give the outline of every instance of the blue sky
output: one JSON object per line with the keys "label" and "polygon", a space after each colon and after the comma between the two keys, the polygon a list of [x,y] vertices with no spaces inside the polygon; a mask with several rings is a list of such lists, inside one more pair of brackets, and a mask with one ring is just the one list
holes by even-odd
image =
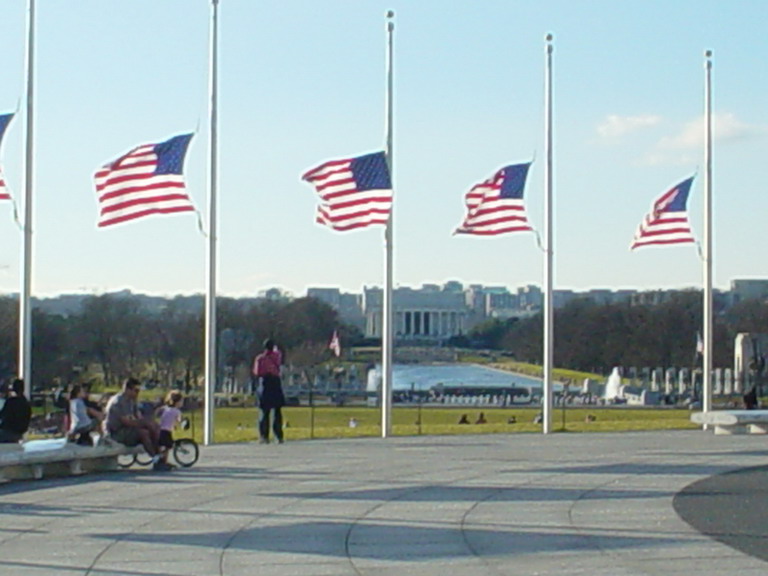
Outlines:
{"label": "blue sky", "polygon": [[[768,277],[765,252],[768,193],[762,168],[768,149],[768,43],[763,39],[768,3],[757,1],[504,1],[220,0],[220,80],[219,293],[244,296],[275,285],[300,296],[308,286],[337,286],[350,292],[383,283],[383,230],[379,227],[342,234],[314,225],[315,193],[299,176],[320,162],[384,148],[385,11],[395,9],[394,284],[408,287],[451,280],[513,287],[542,282],[544,259],[531,234],[478,238],[450,235],[462,219],[464,192],[502,166],[535,158],[525,196],[532,225],[543,230],[544,176],[544,35],[554,33],[555,135],[555,287],[564,289],[615,288],[657,289],[702,285],[702,264],[694,246],[627,250],[636,228],[655,197],[698,170],[689,201],[691,223],[698,238],[703,234],[703,127],[704,49],[714,50],[714,266],[716,287],[727,288],[732,278]],[[66,292],[99,292],[127,288],[156,295],[205,291],[205,241],[191,215],[151,218],[99,231],[92,176],[97,167],[136,146],[200,128],[187,155],[186,172],[189,193],[205,217],[206,204],[209,3],[205,0],[37,0],[37,36],[33,295],[46,296]],[[13,111],[24,96],[25,0],[4,0],[0,5],[0,113]],[[0,294],[20,290],[22,236],[7,202],[0,205]],[[0,153],[5,176],[19,202],[22,196],[24,109],[7,131]]]}

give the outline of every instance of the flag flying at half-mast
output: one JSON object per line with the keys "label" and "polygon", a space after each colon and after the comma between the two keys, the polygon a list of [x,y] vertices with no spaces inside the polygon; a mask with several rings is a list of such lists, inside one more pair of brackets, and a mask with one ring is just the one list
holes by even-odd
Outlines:
{"label": "flag flying at half-mast", "polygon": [[[3,137],[7,127],[13,117],[13,114],[4,114],[0,116],[0,145],[2,145]],[[10,194],[5,183],[1,167],[0,168],[0,200],[10,200],[11,198]]]}
{"label": "flag flying at half-mast", "polygon": [[530,163],[507,166],[499,170],[490,178],[472,187],[465,197],[467,214],[463,222],[456,230],[455,234],[494,235],[514,232],[533,231],[527,219],[523,198],[525,185]]}
{"label": "flag flying at half-mast", "polygon": [[328,226],[334,230],[345,231],[369,226],[375,224],[386,225],[389,219],[393,198],[391,179],[384,151],[352,158],[326,162],[304,174],[301,179],[313,185],[321,198],[316,214],[316,222]]}
{"label": "flag flying at half-mast", "polygon": [[689,222],[687,211],[687,200],[694,177],[690,177],[660,196],[654,203],[650,211],[643,220],[638,228],[630,248],[632,250],[639,247],[653,245],[669,245],[691,243],[695,242]]}
{"label": "flag flying at half-mast", "polygon": [[329,348],[336,357],[340,357],[341,353],[341,348],[340,339],[337,331],[335,330],[329,343]]}
{"label": "flag flying at half-mast", "polygon": [[181,212],[193,212],[195,208],[186,192],[183,176],[184,157],[193,134],[184,134],[160,143],[141,145],[98,170],[94,176],[100,211],[98,226],[104,227],[129,221],[153,214],[171,214]]}

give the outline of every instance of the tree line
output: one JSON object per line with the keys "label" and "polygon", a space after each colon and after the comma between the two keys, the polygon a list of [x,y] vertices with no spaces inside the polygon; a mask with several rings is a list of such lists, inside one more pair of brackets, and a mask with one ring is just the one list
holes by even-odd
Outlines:
{"label": "tree line", "polygon": [[[693,367],[700,362],[696,355],[697,336],[702,330],[703,305],[701,291],[690,290],[674,293],[668,301],[656,305],[599,304],[588,298],[574,300],[554,313],[554,365],[563,368],[608,374],[613,366],[660,367]],[[490,320],[478,326],[464,339],[467,345],[508,351],[521,361],[538,364],[542,362],[543,319],[540,314],[525,319]],[[750,299],[726,308],[724,301],[716,299],[714,305],[713,366],[721,368],[733,367],[734,339],[739,332],[768,333],[768,302]]]}
{"label": "tree line", "polygon": [[[191,307],[188,298],[169,298],[162,307],[150,309],[133,295],[108,294],[85,297],[78,313],[56,314],[34,309],[32,316],[32,381],[37,389],[86,380],[114,388],[129,374],[165,386],[182,384],[188,389],[201,381],[204,368],[204,326],[202,297]],[[598,304],[588,298],[575,300],[554,313],[554,363],[557,367],[608,374],[613,366],[660,367],[692,367],[696,365],[696,337],[702,326],[702,293],[693,290],[674,293],[668,301],[656,305]],[[274,337],[285,350],[289,361],[298,366],[312,366],[329,359],[328,343],[333,330],[339,330],[345,348],[365,341],[357,328],[342,323],[336,311],[321,301],[311,298],[269,300],[221,298],[217,300],[218,377],[248,369],[264,338]],[[542,319],[540,314],[529,318],[487,321],[448,343],[455,346],[506,351],[522,362],[542,363]],[[751,299],[729,307],[716,299],[714,314],[713,366],[733,367],[734,338],[738,332],[768,333],[768,303]],[[18,342],[18,300],[0,296],[0,380],[17,374]]]}
{"label": "tree line", "polygon": [[[170,298],[160,310],[148,310],[136,296],[106,294],[85,297],[78,312],[66,315],[48,313],[34,308],[32,315],[32,382],[36,389],[88,380],[108,387],[115,387],[129,375],[156,382],[163,387],[182,384],[188,389],[200,382],[204,369],[204,339],[203,298],[190,309],[188,298]],[[315,363],[328,356],[328,343],[333,330],[340,330],[344,343],[362,337],[355,328],[342,325],[335,310],[314,298],[283,299],[277,300],[217,298],[218,376],[249,365],[266,337],[275,338],[285,350],[289,359],[306,363]],[[0,379],[17,374],[18,344],[18,300],[4,296],[0,301]]]}

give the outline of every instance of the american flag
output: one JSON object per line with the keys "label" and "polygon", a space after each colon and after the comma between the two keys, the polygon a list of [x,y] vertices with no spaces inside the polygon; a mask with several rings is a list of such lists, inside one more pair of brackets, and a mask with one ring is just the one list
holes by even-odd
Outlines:
{"label": "american flag", "polygon": [[655,201],[650,212],[643,220],[638,228],[630,248],[632,250],[639,247],[653,245],[667,245],[691,243],[696,242],[689,223],[686,206],[690,190],[694,177],[685,180],[665,193]]}
{"label": "american flag", "polygon": [[336,357],[340,357],[341,353],[341,348],[340,339],[337,331],[334,331],[331,339],[329,343],[329,348],[333,353]]}
{"label": "american flag", "polygon": [[523,194],[530,163],[507,166],[497,171],[491,178],[474,186],[466,195],[467,214],[462,224],[456,229],[455,234],[491,235],[532,230],[526,215],[523,199]]}
{"label": "american flag", "polygon": [[[13,117],[13,114],[5,114],[0,116],[0,144],[2,144],[3,136],[8,125]],[[0,200],[10,200],[11,198],[10,194],[7,188],[3,177],[2,170],[0,170]]]}
{"label": "american flag", "polygon": [[316,214],[316,222],[328,226],[334,230],[345,231],[377,224],[387,225],[390,216],[393,198],[391,179],[384,151],[349,159],[329,161],[305,173],[301,178],[313,185],[320,196],[321,201]]}
{"label": "american flag", "polygon": [[162,143],[142,145],[135,148],[97,171],[94,176],[100,211],[98,226],[104,227],[125,222],[153,214],[167,214],[194,211],[195,208],[186,192],[182,173],[185,155],[193,134],[187,134],[174,137]]}

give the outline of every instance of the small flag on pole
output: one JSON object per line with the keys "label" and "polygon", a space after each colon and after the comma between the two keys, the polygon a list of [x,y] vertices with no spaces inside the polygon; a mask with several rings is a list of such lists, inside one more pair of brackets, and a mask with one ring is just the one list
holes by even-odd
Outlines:
{"label": "small flag on pole", "polygon": [[533,230],[527,219],[523,198],[525,185],[530,163],[507,166],[499,170],[490,178],[474,186],[465,196],[467,214],[463,222],[456,230],[456,234],[492,235]]}
{"label": "small flag on pole", "polygon": [[378,152],[354,158],[327,162],[305,173],[301,178],[313,185],[321,199],[316,215],[316,222],[339,231],[345,231],[377,224],[388,225],[393,199],[393,193],[390,175],[384,152]]}
{"label": "small flag on pole", "polygon": [[336,357],[340,357],[341,353],[341,348],[339,336],[337,331],[334,331],[331,339],[329,344],[329,348],[333,353]]}
{"label": "small flag on pole", "polygon": [[94,176],[100,211],[98,226],[104,227],[125,222],[153,214],[169,214],[181,212],[194,212],[195,208],[186,192],[183,176],[184,157],[193,134],[187,134],[174,137],[162,143],[139,146],[97,171]]}
{"label": "small flag on pole", "polygon": [[[13,117],[13,114],[5,114],[0,116],[0,146],[2,143],[3,137],[7,127]],[[0,200],[11,200],[11,197],[4,180],[2,171],[0,168]]]}
{"label": "small flag on pole", "polygon": [[689,222],[686,205],[694,176],[683,181],[665,193],[655,201],[650,212],[640,224],[630,248],[632,250],[639,247],[651,245],[667,245],[691,243],[695,242]]}

